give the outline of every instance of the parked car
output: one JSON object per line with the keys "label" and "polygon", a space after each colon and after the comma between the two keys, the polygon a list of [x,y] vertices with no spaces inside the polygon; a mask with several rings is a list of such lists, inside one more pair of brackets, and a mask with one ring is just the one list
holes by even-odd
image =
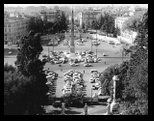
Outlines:
{"label": "parked car", "polygon": [[8,54],[11,55],[12,53],[12,51],[9,51]]}
{"label": "parked car", "polygon": [[61,64],[63,62],[61,61],[54,61],[55,64]]}
{"label": "parked car", "polygon": [[88,63],[84,64],[84,67],[91,67],[93,65],[91,64]]}
{"label": "parked car", "polygon": [[110,41],[109,44],[114,45],[116,44],[112,41]]}
{"label": "parked car", "polygon": [[103,53],[103,56],[107,56],[107,54]]}

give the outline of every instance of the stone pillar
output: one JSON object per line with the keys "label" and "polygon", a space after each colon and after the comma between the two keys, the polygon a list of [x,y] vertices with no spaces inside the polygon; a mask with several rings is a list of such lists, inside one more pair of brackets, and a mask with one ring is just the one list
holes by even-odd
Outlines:
{"label": "stone pillar", "polygon": [[111,100],[110,97],[107,101],[108,105],[107,106],[107,113],[105,114],[110,115],[111,113]]}
{"label": "stone pillar", "polygon": [[84,107],[84,115],[88,115],[88,109],[87,102]]}
{"label": "stone pillar", "polygon": [[116,100],[116,81],[120,80],[119,79],[115,74],[112,79],[113,79],[113,100]]}
{"label": "stone pillar", "polygon": [[62,103],[61,111],[62,115],[65,115],[65,103]]}
{"label": "stone pillar", "polygon": [[114,75],[112,79],[113,79],[113,100],[110,106],[112,114],[113,113],[118,112],[119,106],[119,104],[116,100],[116,82],[120,80],[119,79],[118,76]]}

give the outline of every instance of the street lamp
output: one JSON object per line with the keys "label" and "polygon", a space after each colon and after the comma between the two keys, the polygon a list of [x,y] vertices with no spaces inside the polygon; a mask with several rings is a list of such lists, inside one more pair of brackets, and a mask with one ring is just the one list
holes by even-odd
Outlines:
{"label": "street lamp", "polygon": [[95,45],[96,47],[96,59],[97,57],[97,47],[98,43],[97,42],[97,28],[98,26],[97,19],[95,24],[96,26],[95,25],[96,29],[96,43],[97,45]]}
{"label": "street lamp", "polygon": [[[49,43],[48,45],[48,58],[49,56]],[[48,35],[48,41],[49,39],[49,33]]]}
{"label": "street lamp", "polygon": [[92,42],[92,38],[90,38],[91,40],[91,52],[92,50],[92,45],[93,47]]}
{"label": "street lamp", "polygon": [[[54,45],[55,41],[54,43],[54,37],[53,40],[53,53],[54,51]],[[57,36],[57,33],[56,34]]]}

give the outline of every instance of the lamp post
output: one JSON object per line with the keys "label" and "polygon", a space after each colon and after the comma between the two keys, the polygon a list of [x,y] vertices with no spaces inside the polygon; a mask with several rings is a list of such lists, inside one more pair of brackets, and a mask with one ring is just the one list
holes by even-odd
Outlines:
{"label": "lamp post", "polygon": [[[48,46],[48,58],[49,56],[49,44]],[[49,33],[48,35],[48,41],[49,39]]]}
{"label": "lamp post", "polygon": [[92,50],[92,45],[93,47],[92,42],[92,37],[91,40],[91,52]]}
{"label": "lamp post", "polygon": [[96,47],[96,59],[97,57],[97,47],[98,45],[97,40],[97,28],[98,26],[97,19],[95,24],[96,26],[95,25],[96,29],[96,43],[97,45],[95,45]]}
{"label": "lamp post", "polygon": [[124,46],[122,49],[122,61],[123,63],[123,59],[124,51]]}
{"label": "lamp post", "polygon": [[[96,45],[97,43],[97,27],[96,29]],[[97,57],[97,44],[96,46],[96,59]]]}

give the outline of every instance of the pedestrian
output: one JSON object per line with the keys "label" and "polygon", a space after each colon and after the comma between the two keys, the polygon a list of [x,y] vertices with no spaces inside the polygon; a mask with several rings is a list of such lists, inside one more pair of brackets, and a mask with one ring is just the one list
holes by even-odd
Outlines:
{"label": "pedestrian", "polygon": [[61,73],[63,71],[62,67],[61,69]]}
{"label": "pedestrian", "polygon": [[83,74],[85,74],[85,70],[83,70]]}

